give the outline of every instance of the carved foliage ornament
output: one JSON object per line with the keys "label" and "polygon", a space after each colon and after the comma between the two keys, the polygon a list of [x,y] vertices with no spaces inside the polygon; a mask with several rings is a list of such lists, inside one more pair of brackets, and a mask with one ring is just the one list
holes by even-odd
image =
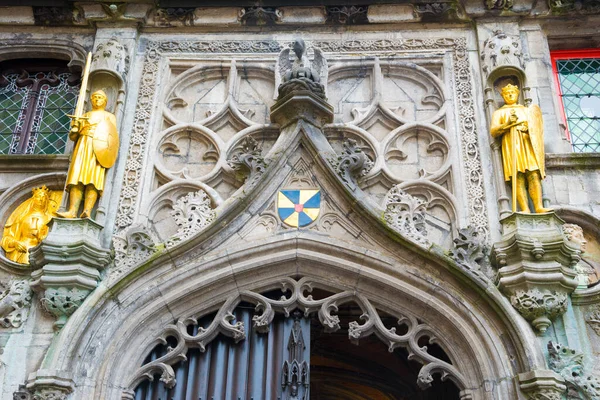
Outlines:
{"label": "carved foliage ornament", "polygon": [[405,192],[397,185],[388,192],[385,205],[386,209],[384,215],[385,221],[392,227],[410,239],[425,246],[429,246],[430,242],[427,238],[427,234],[425,222],[425,214],[427,203],[423,200],[413,196]]}
{"label": "carved foliage ornament", "polygon": [[488,254],[489,250],[481,238],[477,230],[474,227],[470,226],[469,227],[458,230],[458,238],[454,239],[455,248],[451,250],[451,257],[460,265],[474,271],[480,271],[483,265],[488,265]]}
{"label": "carved foliage ornament", "polygon": [[232,156],[227,162],[232,169],[248,175],[248,182],[254,182],[265,172],[266,164],[262,155],[262,151],[256,140],[252,137],[248,136],[237,146],[233,149]]}
{"label": "carved foliage ornament", "polygon": [[197,335],[189,335],[188,325],[197,325],[197,318],[180,319],[174,325],[168,325],[159,339],[161,343],[166,343],[166,338],[170,336],[176,339],[177,344],[165,355],[144,365],[136,372],[128,385],[129,390],[133,390],[140,383],[145,380],[152,380],[154,375],[158,375],[167,388],[173,388],[177,383],[172,366],[178,362],[187,359],[186,355],[189,348],[194,347],[204,352],[209,344],[219,333],[232,338],[237,342],[246,338],[246,328],[242,321],[234,322],[233,310],[242,301],[254,303],[259,314],[252,316],[253,328],[260,333],[267,333],[277,312],[289,317],[291,312],[298,309],[308,316],[316,312],[319,320],[326,332],[334,332],[341,329],[339,316],[334,314],[342,304],[355,303],[362,309],[362,323],[355,321],[350,322],[348,331],[349,339],[355,343],[373,333],[388,345],[389,351],[393,351],[400,346],[408,351],[408,358],[423,365],[418,374],[417,383],[423,389],[430,387],[433,380],[432,374],[441,374],[443,380],[451,379],[460,390],[464,389],[466,380],[456,367],[427,353],[427,346],[418,346],[419,338],[429,337],[431,342],[436,335],[426,324],[419,322],[415,316],[402,316],[397,323],[406,327],[404,335],[396,333],[396,328],[389,328],[384,325],[374,305],[365,297],[352,290],[343,291],[315,301],[310,294],[317,283],[307,278],[303,278],[298,281],[287,278],[281,281],[281,289],[286,295],[277,300],[273,300],[253,291],[243,291],[228,299],[220,308],[211,324],[206,328],[199,327]]}
{"label": "carved foliage ornament", "polygon": [[57,288],[50,288],[46,289],[42,298],[41,299],[41,304],[44,310],[58,319],[57,323],[63,325],[67,318],[73,314],[80,306],[90,292],[87,290],[82,290],[75,287],[72,288],[61,287]]}
{"label": "carved foliage ornament", "polygon": [[583,354],[575,350],[566,347],[558,343],[554,343],[548,341],[549,363],[550,368],[564,378],[568,388],[567,397],[568,400],[575,399],[584,399],[595,400],[600,398],[600,378],[591,374],[586,373],[584,369]]}
{"label": "carved foliage ornament", "polygon": [[352,6],[326,6],[327,22],[338,24],[368,24],[368,5],[356,6]]}
{"label": "carved foliage ornament", "polygon": [[[483,239],[487,240],[489,231],[481,159],[480,154],[473,96],[472,77],[465,38],[429,38],[419,39],[324,41],[316,41],[311,44],[325,52],[349,53],[377,51],[422,50],[433,50],[446,49],[452,52],[453,56],[455,95],[459,100],[458,105],[461,148],[464,168],[465,184],[468,195],[468,207],[469,223],[479,231]],[[138,205],[139,188],[144,157],[147,151],[147,134],[154,105],[160,59],[168,54],[195,53],[279,53],[283,47],[276,41],[241,41],[148,41],[142,72],[141,84],[137,101],[133,125],[116,221],[117,231],[124,231],[132,224]]]}
{"label": "carved foliage ornament", "polygon": [[356,140],[350,139],[345,139],[343,142],[343,153],[335,159],[331,159],[330,161],[337,173],[341,178],[343,182],[353,189],[357,188],[357,180],[367,174],[373,167],[374,163],[370,158],[357,143]]}
{"label": "carved foliage ornament", "polygon": [[568,298],[566,293],[559,293],[547,290],[534,289],[527,291],[517,291],[509,297],[513,306],[525,319],[529,321],[538,329],[543,333],[550,324],[552,320],[566,311]]}
{"label": "carved foliage ornament", "polygon": [[240,11],[239,15],[239,19],[243,24],[251,26],[258,25],[258,26],[267,25],[272,25],[278,22],[281,18],[283,14],[278,8],[274,7],[266,7],[254,6],[252,7],[246,7]]}
{"label": "carved foliage ornament", "polygon": [[135,226],[128,230],[126,234],[120,233],[113,236],[113,244],[115,252],[115,265],[121,269],[127,269],[141,263],[149,258],[158,251],[154,241],[147,229],[141,226]]}
{"label": "carved foliage ornament", "polygon": [[600,306],[596,306],[596,308],[587,313],[585,319],[587,323],[595,332],[599,337],[600,335]]}
{"label": "carved foliage ornament", "polygon": [[0,294],[0,326],[5,328],[20,327],[27,318],[32,297],[32,291],[27,280],[15,280],[10,283],[5,291]]}
{"label": "carved foliage ornament", "polygon": [[211,199],[203,189],[196,192],[192,192],[178,199],[174,205],[171,214],[175,220],[178,226],[178,230],[174,236],[167,242],[167,246],[170,247],[191,237],[202,230],[216,218],[216,213],[211,207]]}
{"label": "carved foliage ornament", "polygon": [[488,9],[492,9],[509,10],[513,7],[513,0],[486,0],[486,5]]}

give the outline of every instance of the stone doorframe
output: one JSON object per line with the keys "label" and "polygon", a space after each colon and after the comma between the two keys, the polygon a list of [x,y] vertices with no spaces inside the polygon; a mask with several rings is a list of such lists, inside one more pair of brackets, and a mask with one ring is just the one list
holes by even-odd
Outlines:
{"label": "stone doorframe", "polygon": [[[369,250],[347,246],[309,232],[301,231],[231,248],[199,259],[191,248],[175,260],[166,255],[142,265],[110,287],[100,286],[71,318],[54,342],[39,371],[31,376],[56,376],[73,399],[96,398],[121,400],[131,398],[130,387],[145,357],[175,322],[219,310],[229,300],[281,286],[281,282],[301,277],[335,293],[345,293],[391,315],[418,318],[448,355],[458,373],[450,376],[461,390],[461,399],[495,399],[518,398],[518,374],[546,368],[543,356],[536,345],[534,333],[492,285],[469,278],[441,260],[429,260],[417,254],[411,259],[391,259]],[[383,330],[375,329],[370,332],[385,337]],[[432,268],[437,269],[437,276],[431,274]],[[438,369],[433,373],[449,372]]]}

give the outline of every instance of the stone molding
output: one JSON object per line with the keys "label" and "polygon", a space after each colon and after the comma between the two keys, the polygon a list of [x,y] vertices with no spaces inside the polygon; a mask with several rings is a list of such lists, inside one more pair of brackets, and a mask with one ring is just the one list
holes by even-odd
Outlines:
{"label": "stone molding", "polygon": [[57,371],[41,369],[33,373],[29,374],[26,385],[26,389],[32,395],[31,400],[66,400],[70,393],[72,393],[75,387],[74,383],[69,374],[62,371]]}
{"label": "stone molding", "polygon": [[564,379],[553,371],[549,370],[535,370],[528,372],[519,374],[518,379],[520,387],[527,397],[528,400],[562,400],[566,387]]}

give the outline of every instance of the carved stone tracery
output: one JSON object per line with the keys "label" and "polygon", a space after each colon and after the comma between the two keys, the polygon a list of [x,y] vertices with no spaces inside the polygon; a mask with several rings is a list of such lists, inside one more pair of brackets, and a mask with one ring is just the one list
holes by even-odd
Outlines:
{"label": "carved stone tracery", "polygon": [[288,317],[295,310],[300,310],[306,316],[316,313],[326,332],[334,332],[341,329],[340,318],[334,314],[342,304],[355,303],[363,310],[362,323],[357,321],[350,322],[348,331],[349,339],[355,342],[374,334],[385,343],[391,352],[400,347],[406,349],[411,360],[419,362],[422,366],[418,374],[417,383],[423,389],[430,387],[433,380],[432,374],[441,374],[443,380],[451,379],[461,391],[465,389],[465,379],[457,367],[433,356],[427,352],[427,346],[418,346],[419,338],[428,337],[430,341],[440,342],[431,328],[413,316],[402,316],[397,323],[404,326],[403,334],[396,333],[396,328],[389,328],[384,325],[374,304],[364,296],[352,290],[342,291],[318,300],[313,299],[310,294],[314,287],[319,287],[318,283],[304,277],[298,281],[286,278],[281,281],[281,290],[285,295],[278,300],[273,300],[253,291],[244,290],[226,300],[220,308],[211,324],[206,328],[199,327],[197,335],[190,335],[188,327],[198,323],[196,318],[180,318],[175,324],[167,326],[158,341],[165,344],[167,336],[173,337],[177,343],[167,354],[142,366],[132,377],[128,385],[128,393],[144,380],[153,380],[157,374],[168,389],[177,385],[174,373],[173,365],[187,358],[186,354],[190,347],[197,347],[203,353],[208,345],[219,333],[232,338],[237,342],[246,338],[246,328],[241,321],[235,322],[233,311],[240,301],[256,304],[259,313],[252,317],[254,329],[262,333],[268,332],[276,313],[281,313]]}
{"label": "carved stone tracery", "polygon": [[[480,232],[484,241],[488,238],[487,208],[484,196],[482,166],[479,151],[477,125],[474,121],[475,112],[472,91],[472,77],[468,57],[465,38],[430,38],[426,39],[410,39],[355,41],[314,41],[311,45],[325,52],[346,53],[415,50],[447,50],[453,53],[455,97],[461,99],[457,104],[459,118],[461,153],[468,202],[467,207],[468,222]],[[133,224],[137,212],[141,180],[141,172],[147,150],[148,131],[156,94],[156,85],[159,72],[158,64],[161,59],[171,54],[216,53],[242,54],[247,53],[260,53],[275,54],[281,51],[282,45],[275,41],[192,41],[188,42],[162,41],[148,41],[142,71],[142,78],[134,116],[133,126],[116,220],[117,233],[124,231]]]}

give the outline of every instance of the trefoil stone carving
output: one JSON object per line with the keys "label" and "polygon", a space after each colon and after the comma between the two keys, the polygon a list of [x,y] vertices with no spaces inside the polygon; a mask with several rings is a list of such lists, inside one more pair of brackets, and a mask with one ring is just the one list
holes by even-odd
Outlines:
{"label": "trefoil stone carving", "polygon": [[267,165],[266,164],[262,155],[262,151],[257,141],[252,137],[248,135],[240,144],[234,148],[232,157],[227,161],[229,165],[233,170],[238,171],[248,176],[247,181],[249,183],[256,181],[264,172]]}
{"label": "trefoil stone carving", "polygon": [[427,233],[425,219],[427,204],[424,200],[413,196],[406,192],[396,185],[386,195],[384,219],[390,226],[411,240],[428,247],[430,243],[427,237]]}
{"label": "trefoil stone carving", "polygon": [[215,220],[216,214],[214,210],[211,206],[211,199],[203,189],[196,192],[191,192],[177,200],[173,207],[171,214],[178,226],[178,230],[174,236],[166,243],[167,247],[171,247],[195,235]]}
{"label": "trefoil stone carving", "polygon": [[583,353],[577,351],[557,343],[548,342],[549,365],[551,369],[563,377],[567,386],[567,399],[577,399],[596,400],[600,398],[600,377],[596,376],[585,371],[584,360]]}
{"label": "trefoil stone carving", "polygon": [[8,288],[0,294],[0,326],[7,328],[19,328],[27,319],[32,298],[32,292],[28,280],[15,280],[8,283]]}
{"label": "trefoil stone carving", "polygon": [[336,172],[341,178],[344,183],[354,190],[357,186],[357,180],[367,174],[373,167],[374,163],[370,158],[357,143],[357,141],[353,139],[345,139],[343,142],[343,153],[335,159],[330,159],[331,164],[333,165]]}

